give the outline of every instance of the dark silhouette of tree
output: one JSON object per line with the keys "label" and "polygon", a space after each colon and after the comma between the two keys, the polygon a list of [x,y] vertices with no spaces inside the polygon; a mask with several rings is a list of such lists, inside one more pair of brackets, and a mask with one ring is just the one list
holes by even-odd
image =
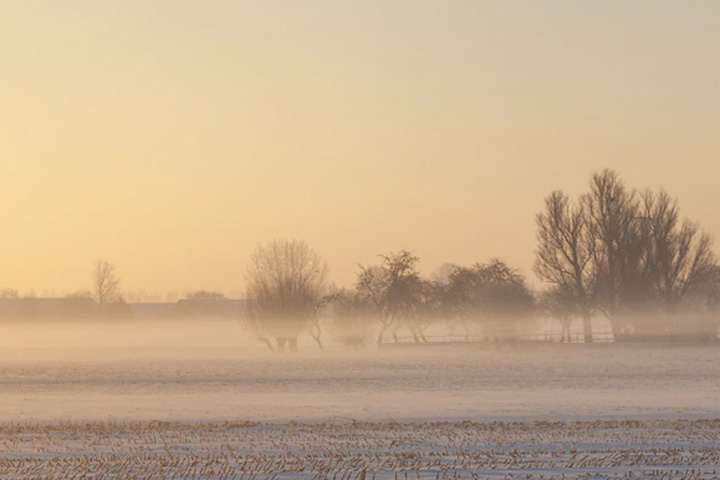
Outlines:
{"label": "dark silhouette of tree", "polygon": [[650,292],[652,266],[644,246],[648,244],[649,235],[646,223],[636,221],[640,217],[638,197],[634,191],[627,188],[617,173],[611,170],[606,170],[591,177],[590,190],[583,197],[592,244],[593,258],[598,276],[598,306],[603,309],[608,317],[615,332],[622,330],[637,312],[637,307],[647,304]]}
{"label": "dark silhouette of tree", "polygon": [[271,343],[266,339],[268,335],[274,337],[279,351],[284,351],[286,347],[292,350],[297,350],[297,337],[311,321],[325,292],[328,270],[326,264],[310,246],[303,241],[283,239],[273,241],[256,248],[251,257],[247,273],[248,323],[250,328],[259,338],[271,347]]}
{"label": "dark silhouette of tree", "polygon": [[562,312],[560,318],[563,323],[563,339],[567,328],[569,336],[569,324],[576,315],[583,319],[584,342],[592,342],[592,315],[598,277],[594,253],[595,244],[592,240],[585,210],[582,204],[572,204],[568,197],[560,191],[555,191],[545,199],[545,209],[536,216],[538,246],[534,269],[540,279],[551,284],[554,288],[547,300],[552,300],[554,313]]}
{"label": "dark silhouette of tree", "polygon": [[464,302],[466,298],[460,287],[461,282],[457,282],[455,275],[461,271],[461,267],[451,263],[444,263],[432,272],[429,282],[431,294],[430,296],[432,308],[428,309],[426,305],[425,311],[432,309],[435,322],[443,322],[451,332],[460,329],[464,332],[466,339],[471,335],[467,315],[467,307]]}
{"label": "dark silhouette of tree", "polygon": [[650,225],[651,242],[648,248],[653,261],[654,272],[653,279],[655,288],[666,314],[673,315],[691,291],[716,265],[716,258],[712,251],[712,241],[708,234],[701,232],[697,224],[688,220],[680,220],[678,201],[661,190],[657,195],[649,191],[643,195],[643,215],[641,219]]}
{"label": "dark silhouette of tree", "polygon": [[418,334],[410,321],[415,315],[422,296],[422,281],[418,272],[419,257],[406,250],[386,255],[381,255],[382,261],[380,266],[365,267],[361,266],[356,285],[357,290],[362,297],[373,305],[380,327],[377,338],[377,344],[382,345],[384,335],[390,328],[399,326],[403,322],[410,327],[414,336]]}
{"label": "dark silhouette of tree", "polygon": [[426,330],[445,316],[445,307],[447,280],[443,281],[442,279],[428,280],[422,279],[419,288],[419,293],[414,314],[407,319],[407,323],[416,342],[426,342],[428,341],[425,335]]}
{"label": "dark silhouette of tree", "polygon": [[322,334],[325,321],[325,314],[330,305],[334,300],[334,294],[329,294],[323,296],[317,303],[314,311],[310,319],[309,326],[309,332],[311,336],[315,341],[321,351],[325,350],[322,340]]}
{"label": "dark silhouette of tree", "polygon": [[460,313],[467,319],[482,325],[488,337],[498,340],[506,340],[516,337],[518,323],[529,318],[534,308],[534,299],[526,285],[524,276],[517,270],[510,267],[500,259],[495,259],[485,264],[476,264],[471,267],[459,267],[451,274],[446,298],[453,304],[453,309]]}
{"label": "dark silhouette of tree", "polygon": [[710,237],[702,232],[696,223],[681,219],[677,202],[664,191],[639,193],[628,188],[616,172],[605,170],[592,176],[589,191],[581,196],[580,203],[574,204],[561,192],[555,192],[546,199],[545,208],[537,217],[538,237],[535,271],[542,280],[552,285],[555,298],[568,302],[573,314],[583,317],[586,342],[591,339],[590,319],[595,310],[603,312],[609,320],[616,338],[621,334],[642,335],[664,333],[677,328],[683,317],[675,313],[687,307],[693,290],[705,273],[716,264]]}
{"label": "dark silhouette of tree", "polygon": [[100,307],[104,307],[121,301],[120,290],[120,280],[116,272],[115,266],[109,261],[102,259],[96,260],[92,271],[93,287],[93,291],[94,297]]}

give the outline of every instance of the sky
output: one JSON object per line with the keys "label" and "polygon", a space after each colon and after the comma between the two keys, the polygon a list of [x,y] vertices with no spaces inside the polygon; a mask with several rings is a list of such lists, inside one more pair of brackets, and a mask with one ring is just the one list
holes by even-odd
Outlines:
{"label": "sky", "polygon": [[469,264],[500,256],[534,280],[535,218],[547,193],[560,188],[574,196],[584,190],[593,171],[614,167],[631,187],[664,188],[680,199],[682,211],[716,237],[720,236],[720,28],[720,2],[645,0],[511,2],[455,0],[164,1],[0,1],[0,287],[55,294],[89,288],[92,260],[105,257],[116,265],[125,291],[212,290],[240,293],[251,250],[274,237],[305,239],[328,262],[334,282],[351,286],[359,264],[376,263],[378,254],[406,248],[419,254],[425,274],[446,262]]}

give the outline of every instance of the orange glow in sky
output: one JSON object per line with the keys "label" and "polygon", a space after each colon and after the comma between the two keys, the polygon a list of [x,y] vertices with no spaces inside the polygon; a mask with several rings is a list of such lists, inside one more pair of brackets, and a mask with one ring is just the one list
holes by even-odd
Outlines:
{"label": "orange glow in sky", "polygon": [[632,187],[664,187],[680,199],[683,212],[717,237],[720,233],[720,28],[720,3],[714,1],[490,2],[451,1],[220,1],[208,2],[79,0],[71,2],[8,2],[0,8],[0,200],[3,206],[0,239],[0,288],[65,292],[88,287],[92,259],[103,256],[116,264],[126,290],[240,289],[250,251],[259,243],[278,237],[302,237],[328,261],[333,279],[340,285],[352,284],[358,263],[373,263],[377,254],[407,248],[421,256],[426,273],[444,262],[470,263],[500,256],[530,275],[535,245],[534,217],[547,193],[559,187],[574,195],[583,190],[592,171],[614,167]]}

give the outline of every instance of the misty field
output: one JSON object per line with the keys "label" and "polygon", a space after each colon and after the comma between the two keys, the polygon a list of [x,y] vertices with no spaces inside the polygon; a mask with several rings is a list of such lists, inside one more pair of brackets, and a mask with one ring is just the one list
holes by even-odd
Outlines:
{"label": "misty field", "polygon": [[[0,478],[217,479],[314,478],[345,480],[440,478],[504,479],[619,478],[716,478],[720,461],[720,422],[711,419],[720,417],[720,349],[715,346],[641,345],[563,345],[419,347],[320,353],[305,350],[293,355],[272,355],[256,345],[236,345],[229,334],[220,341],[177,330],[165,337],[165,347],[111,345],[94,338],[96,348],[78,346],[5,349],[0,354]],[[122,331],[116,330],[111,337],[123,344]],[[164,343],[150,335],[147,342]],[[195,348],[180,343],[194,340]]]}
{"label": "misty field", "polygon": [[702,418],[720,416],[720,348],[713,346],[633,345],[555,345],[494,348],[490,346],[402,348],[348,352],[305,352],[283,356],[272,355],[260,349],[220,347],[184,348],[89,348],[4,350],[0,357],[0,422],[51,421],[65,420],[78,421],[322,421],[335,416],[374,421],[615,419],[620,418]]}

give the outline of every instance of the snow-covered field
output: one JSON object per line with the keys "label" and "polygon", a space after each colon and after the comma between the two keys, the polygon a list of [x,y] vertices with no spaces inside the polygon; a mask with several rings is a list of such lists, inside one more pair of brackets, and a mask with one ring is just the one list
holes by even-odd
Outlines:
{"label": "snow-covered field", "polygon": [[368,423],[336,420],[323,423],[259,424],[230,422],[218,424],[136,423],[117,424],[107,423],[7,426],[0,428],[0,478],[211,479],[263,479],[267,478],[346,479],[508,479],[588,479],[592,478],[681,479],[713,479],[720,475],[720,421],[689,421],[671,420],[633,421],[477,423]]}
{"label": "snow-covered field", "polygon": [[321,421],[334,416],[376,421],[471,420],[526,420],[649,418],[704,418],[720,416],[720,349],[716,346],[533,345],[522,348],[467,347],[463,348],[431,347],[345,353],[306,351],[296,355],[273,356],[259,348],[251,352],[230,348],[168,349],[137,348],[48,350],[26,351],[15,356],[7,349],[0,357],[0,422],[15,421],[99,420],[136,421]]}
{"label": "snow-covered field", "polygon": [[658,345],[530,345],[523,347],[464,346],[321,352],[307,345],[296,355],[274,356],[255,344],[243,344],[230,334],[208,337],[169,330],[166,335],[123,336],[118,329],[104,341],[71,335],[60,343],[28,334],[33,343],[18,341],[17,333],[7,329],[0,346],[0,478],[282,478],[292,476],[346,480],[378,478],[626,478],[719,478],[720,419],[720,346]]}

